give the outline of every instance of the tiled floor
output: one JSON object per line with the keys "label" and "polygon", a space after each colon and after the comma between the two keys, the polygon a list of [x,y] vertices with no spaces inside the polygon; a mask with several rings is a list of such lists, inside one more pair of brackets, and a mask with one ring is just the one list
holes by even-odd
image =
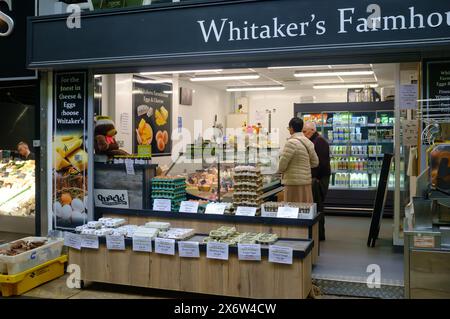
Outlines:
{"label": "tiled floor", "polygon": [[368,276],[367,267],[370,265],[379,265],[381,272],[381,284],[403,286],[403,254],[401,248],[394,248],[392,244],[393,223],[393,219],[384,219],[381,226],[379,238],[374,248],[370,248],[366,245],[370,224],[370,218],[360,217],[346,217],[326,216],[326,242],[321,242],[320,255],[318,263],[313,269],[313,277],[319,279],[325,279],[360,282],[365,283]]}

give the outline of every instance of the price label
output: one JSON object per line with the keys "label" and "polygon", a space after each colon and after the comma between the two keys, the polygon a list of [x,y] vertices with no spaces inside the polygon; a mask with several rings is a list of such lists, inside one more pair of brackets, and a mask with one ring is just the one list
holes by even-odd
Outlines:
{"label": "price label", "polygon": [[179,212],[182,213],[197,213],[198,211],[199,203],[195,201],[182,201],[180,207]]}
{"label": "price label", "polygon": [[279,207],[277,213],[277,217],[280,218],[288,218],[297,219],[299,215],[299,208],[297,207]]}
{"label": "price label", "polygon": [[99,247],[99,239],[97,235],[96,235],[85,234],[81,235],[81,247],[83,248],[98,249]]}
{"label": "price label", "polygon": [[152,252],[152,239],[149,237],[138,236],[134,236],[132,239],[132,247],[133,251],[140,252]]}
{"label": "price label", "polygon": [[156,238],[155,241],[155,252],[159,254],[171,255],[175,255],[175,240],[171,239],[160,238]]}
{"label": "price label", "polygon": [[261,245],[259,244],[238,244],[238,256],[239,260],[260,261],[261,259]]}
{"label": "price label", "polygon": [[207,245],[207,258],[211,259],[228,260],[229,258],[229,245],[226,243],[212,242],[208,242]]}
{"label": "price label", "polygon": [[252,217],[256,216],[256,211],[257,211],[256,207],[245,207],[239,206],[238,208],[237,206],[236,215],[239,216],[252,216]]}
{"label": "price label", "polygon": [[269,245],[269,262],[275,263],[288,264],[292,264],[293,262],[293,248],[291,247],[279,246],[275,245],[271,245],[270,247]]}
{"label": "price label", "polygon": [[125,161],[126,171],[127,175],[135,175],[134,164],[133,160],[131,159],[126,159]]}
{"label": "price label", "polygon": [[423,236],[417,235],[416,237],[415,235],[413,239],[414,243],[414,247],[419,248],[434,248],[435,246],[435,237],[433,236]]}
{"label": "price label", "polygon": [[80,235],[69,232],[65,232],[64,235],[64,244],[65,246],[79,250],[81,249],[81,241],[82,243],[81,237]]}
{"label": "price label", "polygon": [[110,250],[125,250],[125,240],[124,236],[113,236],[107,235],[106,237],[106,241],[107,249]]}
{"label": "price label", "polygon": [[221,203],[211,203],[206,206],[205,214],[223,215],[227,206],[227,204]]}
{"label": "price label", "polygon": [[199,244],[198,242],[180,241],[179,243],[178,241],[179,255],[180,257],[189,258],[198,258],[200,257]]}
{"label": "price label", "polygon": [[171,200],[169,199],[154,199],[153,205],[153,209],[154,211],[169,212],[171,211]]}

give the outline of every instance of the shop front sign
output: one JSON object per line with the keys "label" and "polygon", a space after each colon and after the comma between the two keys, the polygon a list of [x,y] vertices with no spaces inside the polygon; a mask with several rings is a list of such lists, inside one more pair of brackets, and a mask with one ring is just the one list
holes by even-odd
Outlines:
{"label": "shop front sign", "polygon": [[119,208],[129,208],[128,190],[97,189],[94,189],[94,201],[96,207]]}
{"label": "shop front sign", "polygon": [[0,63],[0,80],[5,80],[36,79],[36,71],[26,70],[26,32],[27,16],[35,16],[35,0],[29,0],[23,1],[15,0],[0,0],[0,50],[1,54]]}
{"label": "shop front sign", "polygon": [[[32,19],[30,26],[29,63],[33,67],[62,64],[98,64],[114,62],[122,63],[161,62],[179,58],[186,62],[196,60],[205,62],[205,57],[240,57],[244,54],[272,54],[276,52],[295,52],[337,54],[344,49],[355,48],[365,50],[396,48],[403,49],[407,47],[421,49],[434,45],[450,45],[450,8],[448,0],[437,0],[430,2],[415,0],[378,0],[371,5],[357,0],[315,1],[309,0],[243,0],[222,3],[188,4],[163,10],[149,7],[125,10],[120,14],[109,12],[86,13],[82,15],[83,27],[75,31],[67,28],[64,17],[40,17]],[[87,50],[78,43],[103,43]]]}

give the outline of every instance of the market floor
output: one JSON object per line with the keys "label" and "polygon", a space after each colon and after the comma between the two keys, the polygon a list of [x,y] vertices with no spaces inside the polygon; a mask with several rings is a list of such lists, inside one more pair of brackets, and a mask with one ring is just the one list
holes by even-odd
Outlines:
{"label": "market floor", "polygon": [[374,264],[380,266],[381,274],[381,284],[388,285],[403,286],[403,256],[402,249],[394,248],[392,244],[393,226],[393,219],[383,219],[380,231],[379,239],[376,243],[376,247],[370,248],[366,246],[371,218],[361,217],[326,216],[326,241],[321,242],[318,264],[313,269],[313,278],[318,279],[358,282],[365,283],[369,274],[367,271],[367,267]]}

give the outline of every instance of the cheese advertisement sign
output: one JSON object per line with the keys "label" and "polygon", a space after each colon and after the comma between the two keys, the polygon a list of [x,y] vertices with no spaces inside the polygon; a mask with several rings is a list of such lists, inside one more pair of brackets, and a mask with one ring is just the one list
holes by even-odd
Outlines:
{"label": "cheese advertisement sign", "polygon": [[86,223],[88,218],[87,203],[87,185],[88,163],[87,138],[87,125],[85,120],[87,115],[86,100],[86,80],[87,74],[82,72],[55,73],[54,86],[53,133],[53,209],[52,220],[54,229],[65,229],[69,230]]}

